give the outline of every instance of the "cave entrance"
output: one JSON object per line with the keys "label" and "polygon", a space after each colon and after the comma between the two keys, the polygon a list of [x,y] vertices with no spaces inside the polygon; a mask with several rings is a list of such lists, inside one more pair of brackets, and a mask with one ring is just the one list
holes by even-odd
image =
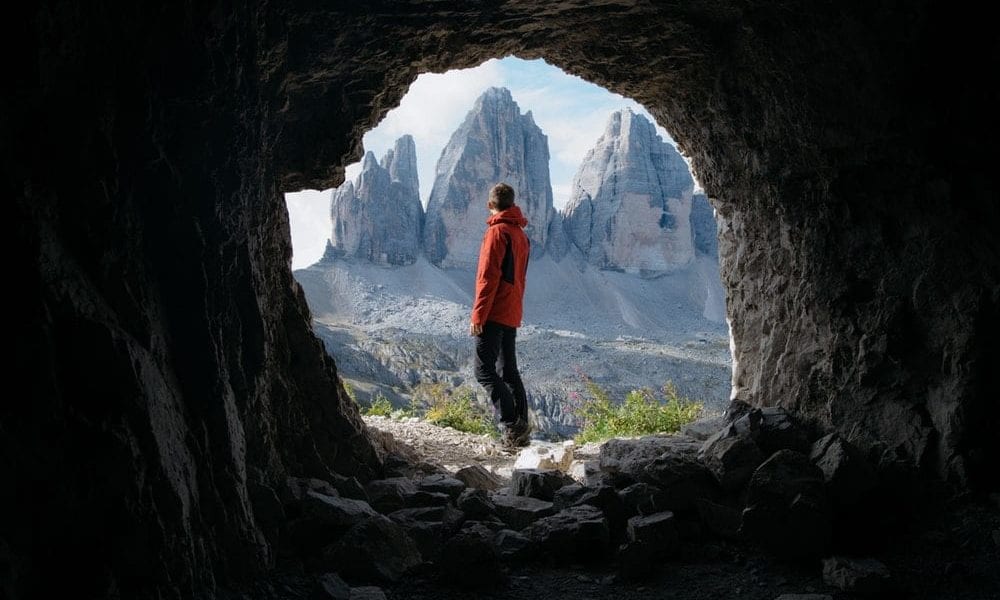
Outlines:
{"label": "cave entrance", "polygon": [[[467,335],[478,249],[487,213],[483,206],[487,189],[499,180],[513,184],[528,219],[533,248],[525,304],[525,322],[518,334],[519,363],[527,388],[537,436],[556,440],[580,434],[586,411],[609,399],[616,406],[629,397],[634,411],[646,406],[656,414],[646,427],[670,427],[696,410],[665,414],[655,408],[669,402],[702,406],[702,414],[721,413],[730,395],[731,358],[723,287],[719,277],[717,227],[712,208],[670,134],[637,102],[570,75],[543,61],[506,57],[471,68],[419,76],[396,108],[364,136],[365,159],[347,166],[345,183],[338,188],[285,195],[293,231],[293,268],[311,306],[316,331],[336,359],[347,388],[366,413],[400,418],[418,413],[436,414],[443,424],[479,433],[483,423],[432,407],[466,402],[473,395],[488,404],[472,373],[472,344]],[[592,423],[583,440],[616,432]]]}

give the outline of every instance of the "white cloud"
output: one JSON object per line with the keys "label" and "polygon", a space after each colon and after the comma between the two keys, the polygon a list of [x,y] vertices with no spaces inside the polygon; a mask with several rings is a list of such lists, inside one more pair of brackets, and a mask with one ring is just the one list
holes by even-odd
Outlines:
{"label": "white cloud", "polygon": [[330,232],[329,210],[330,206],[330,191],[308,190],[296,193],[285,194],[286,203],[289,215],[293,250],[292,268],[297,269],[306,267],[314,263],[323,255]]}

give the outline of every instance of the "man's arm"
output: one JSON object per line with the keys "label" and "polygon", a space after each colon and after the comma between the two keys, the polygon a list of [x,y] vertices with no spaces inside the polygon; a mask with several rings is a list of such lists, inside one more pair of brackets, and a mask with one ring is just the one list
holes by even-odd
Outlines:
{"label": "man's arm", "polygon": [[477,271],[476,291],[472,310],[470,332],[473,336],[482,332],[482,327],[485,323],[492,308],[501,277],[501,268],[505,247],[499,227],[488,227],[480,253]]}

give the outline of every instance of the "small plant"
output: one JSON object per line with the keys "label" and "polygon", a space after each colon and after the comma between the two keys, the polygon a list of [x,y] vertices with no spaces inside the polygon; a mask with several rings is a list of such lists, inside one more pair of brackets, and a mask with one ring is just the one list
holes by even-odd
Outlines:
{"label": "small plant", "polygon": [[390,401],[383,395],[380,392],[376,397],[372,399],[369,405],[362,410],[363,414],[367,416],[390,416],[393,412],[393,407]]}
{"label": "small plant", "polygon": [[661,399],[649,387],[629,392],[622,403],[615,404],[607,391],[584,375],[580,375],[590,399],[582,400],[578,394],[571,394],[572,411],[582,426],[575,439],[579,443],[595,442],[617,437],[629,437],[660,433],[671,433],[679,430],[681,426],[694,420],[702,413],[703,405],[680,396],[672,382],[667,382],[662,389]]}
{"label": "small plant", "polygon": [[423,416],[426,420],[441,427],[451,427],[459,431],[494,437],[499,435],[491,417],[485,409],[475,401],[474,392],[465,386],[449,390],[443,383],[425,384],[416,386],[411,403],[411,410],[416,406],[426,406]]}
{"label": "small plant", "polygon": [[352,384],[348,380],[341,378],[342,385],[350,400],[356,404],[358,404],[355,391]]}

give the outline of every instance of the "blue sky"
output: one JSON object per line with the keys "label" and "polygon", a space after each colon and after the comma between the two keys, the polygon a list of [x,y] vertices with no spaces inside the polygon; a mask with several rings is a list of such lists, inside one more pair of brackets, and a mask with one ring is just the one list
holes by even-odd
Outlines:
{"label": "blue sky", "polygon": [[[423,73],[413,83],[397,108],[391,110],[381,122],[364,136],[362,145],[380,159],[401,135],[409,133],[415,138],[421,198],[426,206],[433,184],[436,164],[444,147],[480,94],[490,86],[508,87],[523,114],[531,109],[536,123],[548,137],[550,156],[550,171],[555,207],[560,208],[568,202],[573,177],[586,153],[599,138],[611,113],[627,107],[654,120],[642,105],[563,71],[540,60],[527,61],[509,57],[490,60],[475,68],[449,71],[442,74]],[[293,268],[301,268],[313,263],[321,256],[329,234],[329,204],[331,193],[327,190],[285,194],[290,217],[293,249]],[[360,162],[347,166],[347,179],[353,180],[360,171]],[[668,133],[658,125],[657,130],[666,142],[673,142]]]}

